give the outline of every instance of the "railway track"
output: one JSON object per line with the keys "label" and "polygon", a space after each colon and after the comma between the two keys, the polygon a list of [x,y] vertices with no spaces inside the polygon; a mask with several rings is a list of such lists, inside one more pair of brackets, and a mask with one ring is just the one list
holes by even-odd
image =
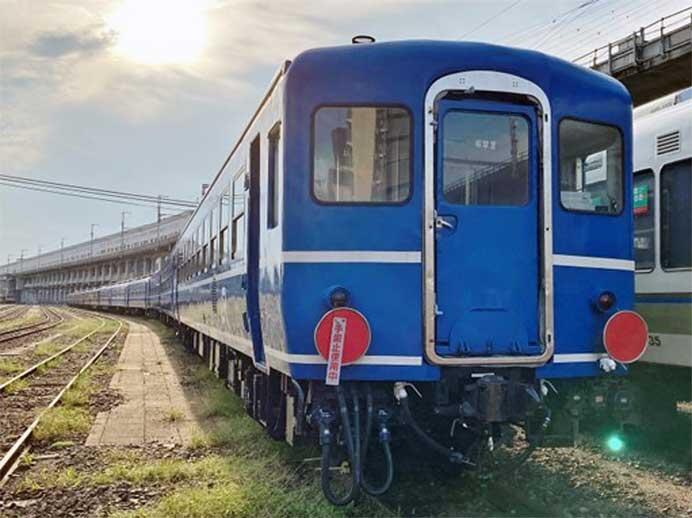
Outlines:
{"label": "railway track", "polygon": [[0,313],[0,322],[6,322],[16,318],[19,318],[28,312],[30,308],[29,306],[13,306],[8,308],[4,311]]}
{"label": "railway track", "polygon": [[[34,432],[48,410],[53,409],[77,380],[101,355],[113,342],[123,328],[123,321],[99,315],[100,325],[96,328],[51,356],[33,365],[0,385],[0,405],[5,423],[1,426],[0,443],[0,452],[3,456],[0,462],[0,486],[4,483],[24,453],[30,448]],[[52,369],[41,369],[47,364],[74,352],[76,347],[85,342],[104,328],[107,320],[117,322],[117,327],[101,346],[96,345],[96,351],[92,353],[93,349],[80,355],[86,359],[79,368],[76,359],[68,363],[64,362]],[[26,382],[30,377],[34,380],[10,395],[11,388],[19,386],[21,381]],[[10,422],[30,423],[22,429],[23,424],[13,427]]]}
{"label": "railway track", "polygon": [[0,344],[13,340],[35,334],[56,327],[64,322],[64,317],[56,311],[49,308],[41,308],[44,314],[44,318],[42,321],[29,324],[7,330],[0,331]]}

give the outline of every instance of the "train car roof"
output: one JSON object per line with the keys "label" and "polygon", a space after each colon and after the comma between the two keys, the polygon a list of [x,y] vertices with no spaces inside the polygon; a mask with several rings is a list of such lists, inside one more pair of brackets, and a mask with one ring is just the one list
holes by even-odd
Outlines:
{"label": "train car roof", "polygon": [[634,111],[634,119],[640,119],[663,111],[667,111],[672,107],[692,102],[692,87],[688,87],[650,102],[638,107]]}
{"label": "train car roof", "polygon": [[586,93],[590,96],[603,92],[612,102],[613,96],[629,106],[632,100],[625,87],[618,81],[606,75],[556,57],[536,51],[485,43],[456,41],[408,40],[404,41],[358,44],[320,48],[305,51],[297,56],[288,70],[286,80],[287,97],[297,94],[302,95],[328,85],[347,102],[349,91],[370,91],[375,94],[374,103],[380,98],[386,99],[388,90],[401,90],[402,82],[419,93],[424,92],[438,77],[465,70],[484,70],[501,71],[519,76],[538,84],[549,97],[556,92]]}

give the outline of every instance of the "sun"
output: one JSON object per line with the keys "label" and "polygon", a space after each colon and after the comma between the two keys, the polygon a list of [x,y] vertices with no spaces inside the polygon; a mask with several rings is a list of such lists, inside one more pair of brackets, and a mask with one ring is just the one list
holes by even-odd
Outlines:
{"label": "sun", "polygon": [[179,64],[189,64],[199,59],[205,48],[207,40],[207,30],[205,2],[197,0],[125,0],[107,21],[116,36],[115,52],[135,62],[152,65]]}

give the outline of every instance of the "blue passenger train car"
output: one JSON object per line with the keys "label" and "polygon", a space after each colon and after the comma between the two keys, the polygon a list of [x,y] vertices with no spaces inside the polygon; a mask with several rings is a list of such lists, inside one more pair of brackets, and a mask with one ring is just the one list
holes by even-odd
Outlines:
{"label": "blue passenger train car", "polygon": [[[538,443],[549,421],[551,397],[561,406],[567,397],[548,393],[560,378],[570,395],[584,379],[612,378],[645,352],[646,324],[632,309],[634,292],[632,233],[632,114],[629,93],[613,79],[542,53],[478,43],[414,41],[364,44],[309,50],[284,64],[187,225],[162,270],[150,279],[145,306],[175,324],[186,342],[208,360],[210,367],[244,398],[248,411],[274,435],[292,442],[298,437],[318,436],[323,449],[323,486],[330,501],[342,504],[354,499],[361,489],[378,495],[389,487],[390,475],[377,487],[364,481],[358,445],[372,436],[389,453],[390,430],[405,430],[452,462],[473,465],[478,451],[489,451],[507,435],[509,424],[524,426],[530,444]],[[350,461],[353,483],[350,492],[337,496],[330,486],[330,466],[341,461],[339,450]],[[388,476],[394,467],[388,454]]]}

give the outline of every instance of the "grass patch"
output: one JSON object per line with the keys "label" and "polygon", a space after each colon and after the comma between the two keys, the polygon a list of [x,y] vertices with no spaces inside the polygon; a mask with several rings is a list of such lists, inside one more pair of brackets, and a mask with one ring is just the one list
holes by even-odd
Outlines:
{"label": "grass patch", "polygon": [[89,432],[91,425],[91,419],[87,410],[80,408],[61,406],[48,410],[35,430],[34,436],[37,440],[45,442],[52,442],[60,440],[64,440],[77,434],[83,434]]}
{"label": "grass patch", "polygon": [[87,406],[91,395],[93,392],[92,377],[93,373],[89,372],[84,372],[77,380],[67,392],[63,396],[61,400],[61,405],[67,407],[72,407]]}
{"label": "grass patch", "polygon": [[16,374],[24,370],[24,366],[16,360],[12,359],[0,359],[0,375]]}
{"label": "grass patch", "polygon": [[3,389],[3,393],[9,395],[14,394],[25,389],[29,386],[29,382],[24,379],[19,379]]}
{"label": "grass patch", "polygon": [[53,342],[54,341],[47,341],[49,342],[44,342],[39,345],[35,347],[34,352],[38,357],[48,357],[58,352],[67,346],[66,345]]}
{"label": "grass patch", "polygon": [[63,396],[60,405],[49,410],[41,420],[34,433],[35,438],[40,441],[51,442],[63,442],[77,435],[88,433],[91,427],[92,418],[87,408],[90,398],[95,388],[93,382],[93,372],[84,372]]}

